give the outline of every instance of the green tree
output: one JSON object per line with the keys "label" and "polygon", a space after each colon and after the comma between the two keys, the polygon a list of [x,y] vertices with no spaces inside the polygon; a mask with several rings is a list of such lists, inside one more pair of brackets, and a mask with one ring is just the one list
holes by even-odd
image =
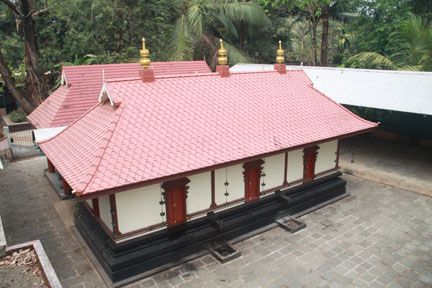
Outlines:
{"label": "green tree", "polygon": [[430,22],[432,19],[432,1],[428,0],[410,0],[409,3],[411,7],[411,12],[415,15],[422,17],[425,21]]}
{"label": "green tree", "polygon": [[0,71],[9,90],[25,112],[30,113],[35,107],[41,103],[44,98],[48,96],[48,87],[45,81],[43,70],[40,64],[40,58],[39,47],[36,35],[36,18],[46,13],[50,8],[40,6],[32,0],[22,0],[16,1],[4,0],[0,0],[14,16],[16,21],[16,32],[23,41],[24,45],[24,57],[26,72],[25,70],[26,77],[25,86],[19,88],[1,51],[0,52]]}
{"label": "green tree", "polygon": [[291,25],[290,30],[290,42],[288,47],[287,45],[287,61],[298,61],[302,62],[307,65],[313,64],[314,58],[311,39],[310,26],[308,22],[303,19],[296,17],[287,18]]}
{"label": "green tree", "polygon": [[322,15],[321,13],[322,30],[321,43],[320,66],[327,66],[328,62],[328,54],[329,34],[330,20],[338,21],[340,25],[340,23],[346,23],[350,20],[355,19],[355,14],[350,11],[349,1],[345,0],[330,0],[332,1],[323,2]]}
{"label": "green tree", "polygon": [[388,69],[415,70],[432,71],[432,29],[431,24],[426,23],[421,17],[413,16],[402,24],[398,31],[392,34],[396,43],[396,50],[389,58],[376,52],[362,52],[348,59],[347,66],[352,67]]}
{"label": "green tree", "polygon": [[267,7],[275,6],[275,3],[281,3],[286,5],[291,8],[291,14],[303,17],[309,22],[311,27],[310,31],[312,32],[311,43],[313,54],[312,64],[317,66],[317,53],[318,55],[317,46],[317,31],[320,21],[322,21],[321,55],[321,63],[327,64],[327,58],[329,27],[329,16],[334,14],[330,14],[330,8],[336,7],[338,1],[326,0],[297,0],[293,1],[283,0],[274,0],[274,2],[265,0],[259,0]]}
{"label": "green tree", "polygon": [[[51,19],[46,19],[46,24],[40,33],[41,39],[46,40],[52,44],[46,47],[47,59],[52,55],[56,55],[50,64],[54,64],[58,62],[74,62],[76,57],[80,60],[88,54],[93,54],[97,56],[95,62],[111,63],[137,61],[139,57],[139,49],[142,37],[147,38],[153,61],[166,60],[168,56],[166,53],[167,35],[172,28],[170,23],[174,20],[175,10],[178,6],[176,1],[168,0],[82,0],[63,0],[56,10]],[[50,0],[54,3],[59,3],[59,0]],[[52,46],[55,51],[49,50]]]}
{"label": "green tree", "polygon": [[351,11],[357,15],[348,23],[347,32],[353,36],[351,43],[351,53],[355,54],[363,52],[375,52],[384,55],[390,55],[394,53],[396,45],[392,36],[394,32],[398,31],[402,23],[410,17],[410,7],[407,0],[377,0],[373,1],[365,0],[353,0],[349,3]]}
{"label": "green tree", "polygon": [[290,4],[294,3],[294,7],[298,9],[297,13],[300,12],[300,14],[308,20],[311,26],[312,36],[311,41],[313,53],[313,65],[316,66],[318,62],[317,59],[317,28],[322,17],[324,12],[325,18],[323,24],[323,31],[322,40],[326,43],[324,44],[325,54],[325,58],[327,53],[328,22],[329,10],[329,6],[332,0],[296,0]]}
{"label": "green tree", "polygon": [[258,30],[266,27],[271,24],[262,7],[253,2],[248,2],[233,0],[193,0],[191,1],[183,1],[183,7],[181,7],[181,15],[176,21],[171,36],[168,51],[171,60],[189,60],[208,55],[211,66],[215,66],[217,58],[218,38],[224,39],[229,61],[231,63],[250,61],[251,60],[234,44],[239,42],[238,46],[242,46],[246,33],[251,30]]}

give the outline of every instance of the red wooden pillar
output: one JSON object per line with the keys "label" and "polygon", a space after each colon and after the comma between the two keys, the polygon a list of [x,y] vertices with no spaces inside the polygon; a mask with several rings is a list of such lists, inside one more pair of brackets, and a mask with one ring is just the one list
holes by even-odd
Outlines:
{"label": "red wooden pillar", "polygon": [[65,195],[71,195],[71,190],[70,186],[69,186],[64,178],[62,178],[62,184],[63,190]]}
{"label": "red wooden pillar", "polygon": [[336,153],[335,168],[338,169],[339,167],[339,159],[340,145],[340,141],[338,138],[337,142],[338,140],[337,145],[337,149]]}
{"label": "red wooden pillar", "polygon": [[284,167],[284,180],[282,185],[288,185],[287,177],[288,171],[288,152],[285,152]]}
{"label": "red wooden pillar", "polygon": [[93,214],[95,218],[100,219],[100,214],[99,203],[98,198],[94,198],[93,200],[92,198],[92,206]]}
{"label": "red wooden pillar", "polygon": [[303,158],[304,162],[303,161],[304,166],[303,183],[306,183],[311,181],[314,180],[315,174],[315,165],[318,152],[316,151],[320,148],[317,146],[314,146],[306,148],[302,151],[304,152]]}
{"label": "red wooden pillar", "polygon": [[262,168],[261,166],[264,162],[262,159],[254,161],[245,163],[243,166],[244,170],[245,190],[245,201],[247,202],[259,199],[260,193],[260,180]]}
{"label": "red wooden pillar", "polygon": [[48,172],[51,173],[55,173],[55,168],[51,161],[47,158],[48,168]]}
{"label": "red wooden pillar", "polygon": [[115,194],[113,194],[109,195],[111,214],[112,221],[113,233],[114,236],[118,236],[122,234],[121,233],[119,229],[117,211]]}
{"label": "red wooden pillar", "polygon": [[167,226],[168,228],[182,224],[187,222],[186,213],[186,195],[188,187],[185,185],[191,181],[186,178],[182,178],[172,181],[166,182],[161,185],[164,190],[164,196],[166,205],[167,221]]}
{"label": "red wooden pillar", "polygon": [[211,171],[211,204],[209,208],[216,208],[217,206],[215,198],[215,170]]}

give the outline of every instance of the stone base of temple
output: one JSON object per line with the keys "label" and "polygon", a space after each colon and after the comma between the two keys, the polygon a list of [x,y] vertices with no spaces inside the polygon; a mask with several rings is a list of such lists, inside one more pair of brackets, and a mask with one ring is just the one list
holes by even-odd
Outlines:
{"label": "stone base of temple", "polygon": [[117,244],[112,240],[94,219],[90,212],[80,203],[75,216],[76,227],[88,245],[111,280],[115,283],[130,278],[134,278],[138,275],[146,276],[159,267],[169,268],[166,263],[178,263],[192,255],[206,250],[207,243],[217,240],[224,241],[229,241],[244,235],[250,235],[255,231],[259,231],[283,217],[300,213],[304,211],[311,211],[316,207],[346,194],[346,181],[340,178],[339,172],[299,186],[277,192],[270,196],[254,201],[189,222],[173,229],[167,229]]}
{"label": "stone base of temple", "polygon": [[69,199],[74,197],[74,195],[70,194],[71,195],[66,195],[64,192],[62,181],[58,174],[56,173],[50,173],[47,168],[44,171],[44,175],[46,176],[49,182],[61,200]]}

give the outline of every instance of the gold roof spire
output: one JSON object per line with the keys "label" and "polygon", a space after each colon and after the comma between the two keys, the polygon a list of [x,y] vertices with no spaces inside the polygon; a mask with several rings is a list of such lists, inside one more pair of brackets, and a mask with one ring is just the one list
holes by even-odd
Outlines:
{"label": "gold roof spire", "polygon": [[279,64],[283,64],[285,60],[284,55],[284,50],[282,48],[282,42],[283,41],[279,40],[279,49],[277,51],[276,63]]}
{"label": "gold roof spire", "polygon": [[142,48],[140,51],[140,55],[141,57],[140,62],[139,60],[141,66],[145,69],[149,68],[151,62],[149,56],[149,51],[145,46],[145,38],[142,38]]}
{"label": "gold roof spire", "polygon": [[218,64],[221,65],[226,65],[228,60],[226,56],[226,51],[223,46],[223,41],[224,40],[220,39],[220,46],[221,46],[219,50],[218,51],[218,56],[219,54],[218,60]]}

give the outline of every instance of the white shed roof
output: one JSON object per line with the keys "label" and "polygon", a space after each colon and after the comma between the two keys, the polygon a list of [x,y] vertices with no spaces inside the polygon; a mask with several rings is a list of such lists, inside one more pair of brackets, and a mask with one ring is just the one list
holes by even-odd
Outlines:
{"label": "white shed roof", "polygon": [[35,140],[35,142],[40,142],[44,140],[46,140],[55,136],[66,128],[68,127],[66,126],[61,126],[57,127],[47,128],[38,129],[34,129],[33,132]]}
{"label": "white shed roof", "polygon": [[[287,69],[303,69],[313,83],[314,87],[335,101],[341,104],[351,105],[398,111],[432,115],[432,72],[391,71],[385,70],[374,70],[324,67],[298,66],[287,66]],[[269,71],[273,70],[273,65],[263,64],[236,64],[229,70],[233,72],[258,71]]]}

